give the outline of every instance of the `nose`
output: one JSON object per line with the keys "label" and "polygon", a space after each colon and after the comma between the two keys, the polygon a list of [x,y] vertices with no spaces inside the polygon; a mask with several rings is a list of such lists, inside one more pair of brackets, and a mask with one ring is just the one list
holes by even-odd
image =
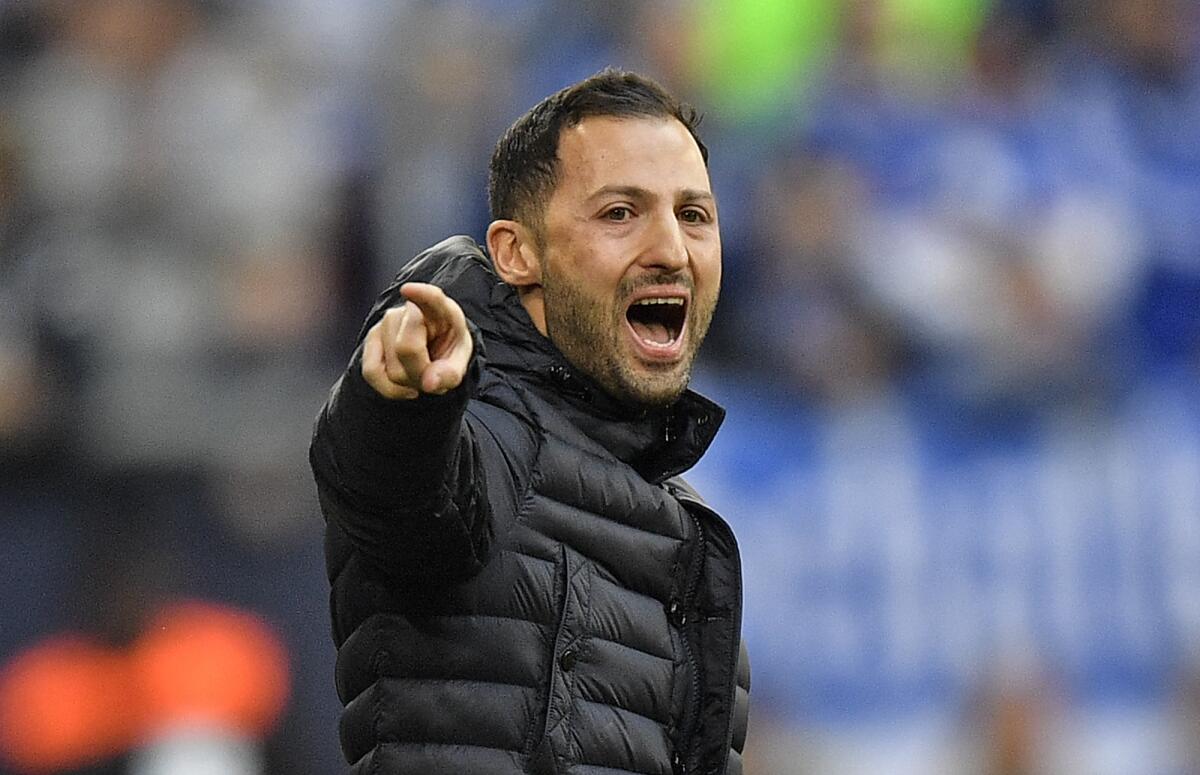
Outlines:
{"label": "nose", "polygon": [[639,258],[639,262],[643,267],[665,271],[679,271],[689,264],[689,253],[682,226],[673,212],[656,215],[652,220],[652,225],[647,234],[647,239]]}

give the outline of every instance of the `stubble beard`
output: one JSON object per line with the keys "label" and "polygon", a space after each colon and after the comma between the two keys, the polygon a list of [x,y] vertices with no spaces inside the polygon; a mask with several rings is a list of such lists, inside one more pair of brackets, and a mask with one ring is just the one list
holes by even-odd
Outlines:
{"label": "stubble beard", "polygon": [[675,402],[687,387],[696,354],[710,324],[716,299],[697,299],[694,295],[688,311],[685,351],[679,362],[658,367],[633,361],[622,338],[627,336],[623,302],[637,286],[627,281],[622,283],[614,299],[607,303],[588,294],[576,283],[556,274],[547,267],[543,274],[542,290],[547,335],[571,364],[594,380],[609,394],[621,400],[645,407],[666,407]]}

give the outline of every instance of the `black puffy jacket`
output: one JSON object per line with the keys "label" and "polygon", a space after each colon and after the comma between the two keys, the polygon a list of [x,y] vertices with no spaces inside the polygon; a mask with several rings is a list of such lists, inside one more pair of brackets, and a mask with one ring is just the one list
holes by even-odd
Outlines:
{"label": "black puffy jacket", "polygon": [[641,410],[615,401],[573,368],[534,327],[512,288],[500,281],[473,240],[456,236],[417,256],[380,298],[363,331],[399,301],[398,284],[411,280],[436,283],[459,303],[471,322],[476,351],[465,385],[443,396],[396,402],[382,399],[362,380],[358,353],[318,418],[310,455],[325,518],[338,693],[346,706],[340,726],[341,745],[356,774],[444,775],[741,773],[740,754],[746,729],[750,670],[740,640],[741,578],[737,544],[728,526],[677,477],[707,449],[724,415],[719,407],[689,391],[670,410]]}

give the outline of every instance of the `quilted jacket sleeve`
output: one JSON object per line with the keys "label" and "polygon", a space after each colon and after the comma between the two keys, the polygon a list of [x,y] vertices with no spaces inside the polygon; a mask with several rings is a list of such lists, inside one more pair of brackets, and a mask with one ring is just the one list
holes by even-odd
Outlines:
{"label": "quilted jacket sleeve", "polygon": [[390,576],[433,576],[466,577],[478,571],[486,560],[491,538],[491,513],[485,471],[480,460],[481,452],[464,414],[473,380],[442,396],[424,396],[412,401],[390,401],[376,394],[362,378],[357,356],[333,389],[317,420],[309,455],[325,520],[335,523],[367,561]]}
{"label": "quilted jacket sleeve", "polygon": [[[335,535],[344,536],[360,557],[386,576],[458,581],[477,573],[487,561],[498,511],[502,517],[515,511],[531,434],[526,422],[509,414],[488,411],[474,396],[485,358],[479,330],[469,321],[475,351],[464,384],[444,395],[393,401],[378,395],[361,375],[361,344],[317,418],[309,456],[324,517]],[[363,334],[391,306],[402,302],[398,289],[404,279],[436,282],[453,296],[457,280],[443,272],[428,277],[405,273],[381,296],[363,327]]]}

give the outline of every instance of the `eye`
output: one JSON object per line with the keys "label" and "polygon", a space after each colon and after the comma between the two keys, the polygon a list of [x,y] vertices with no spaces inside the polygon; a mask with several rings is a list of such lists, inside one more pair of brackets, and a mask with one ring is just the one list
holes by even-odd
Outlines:
{"label": "eye", "polygon": [[632,217],[632,211],[627,206],[615,206],[605,211],[602,217],[607,220],[617,222],[625,221]]}
{"label": "eye", "polygon": [[710,222],[710,218],[707,212],[699,208],[693,207],[688,207],[681,211],[679,215],[680,219],[687,223],[697,224]]}

